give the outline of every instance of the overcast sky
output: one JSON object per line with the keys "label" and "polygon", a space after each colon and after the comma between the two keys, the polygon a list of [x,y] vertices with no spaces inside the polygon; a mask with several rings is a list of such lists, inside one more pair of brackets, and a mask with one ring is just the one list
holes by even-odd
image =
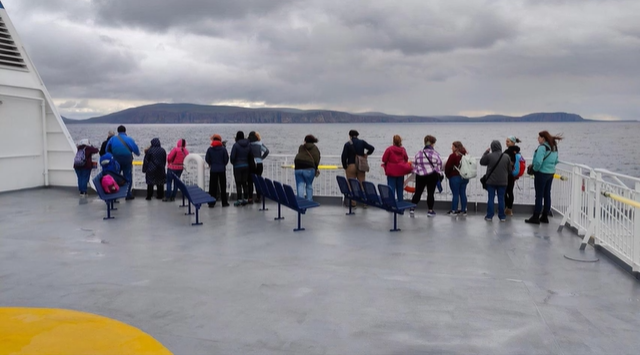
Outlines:
{"label": "overcast sky", "polygon": [[569,112],[595,119],[640,119],[640,0],[439,0],[91,0],[1,0],[62,115],[74,118],[92,117],[140,105],[159,102],[332,109],[353,112],[378,111],[393,114],[478,116],[493,113],[519,115],[534,112]]}

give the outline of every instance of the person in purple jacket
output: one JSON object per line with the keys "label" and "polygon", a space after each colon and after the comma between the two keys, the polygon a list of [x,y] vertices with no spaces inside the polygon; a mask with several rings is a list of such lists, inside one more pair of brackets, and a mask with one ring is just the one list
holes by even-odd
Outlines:
{"label": "person in purple jacket", "polygon": [[[413,171],[416,176],[416,190],[411,202],[417,205],[425,188],[427,189],[427,204],[428,208],[427,217],[435,217],[436,213],[433,209],[435,201],[434,195],[437,185],[443,178],[442,160],[439,154],[434,148],[437,138],[431,135],[427,135],[424,139],[424,148],[416,153],[414,158]],[[410,208],[410,216],[414,218],[414,208]]]}

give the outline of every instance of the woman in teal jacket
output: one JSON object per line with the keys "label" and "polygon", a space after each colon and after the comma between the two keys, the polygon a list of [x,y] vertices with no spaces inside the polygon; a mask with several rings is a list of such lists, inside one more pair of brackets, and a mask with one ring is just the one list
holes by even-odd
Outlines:
{"label": "woman in teal jacket", "polygon": [[[534,173],[535,201],[534,213],[532,217],[524,221],[527,223],[538,224],[549,222],[548,217],[551,206],[551,189],[556,167],[558,160],[557,142],[564,138],[560,135],[553,136],[547,131],[540,131],[538,139],[539,145],[534,154],[532,166]],[[544,198],[544,209],[542,208]]]}

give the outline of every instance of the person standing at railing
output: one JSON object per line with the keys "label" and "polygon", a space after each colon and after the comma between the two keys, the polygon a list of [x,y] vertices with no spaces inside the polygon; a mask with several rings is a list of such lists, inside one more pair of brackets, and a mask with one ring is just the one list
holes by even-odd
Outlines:
{"label": "person standing at railing", "polygon": [[106,154],[107,153],[106,148],[106,146],[111,137],[115,136],[115,132],[111,130],[109,130],[107,139],[103,142],[102,143],[99,152],[99,156],[102,156]]}
{"label": "person standing at railing", "polygon": [[313,202],[313,179],[319,175],[319,165],[321,157],[320,151],[316,145],[318,139],[312,135],[307,135],[304,139],[305,143],[299,146],[298,152],[294,159],[295,177],[298,196]]}
{"label": "person standing at railing", "polygon": [[[535,203],[534,212],[531,218],[525,220],[526,223],[536,224],[545,223],[549,223],[548,217],[551,209],[551,189],[558,159],[557,142],[563,139],[562,135],[557,135],[553,136],[547,131],[540,131],[538,138],[539,145],[534,154],[532,165],[528,168],[528,172],[532,171],[534,176],[535,198]],[[543,206],[543,199],[544,201],[544,209]]]}
{"label": "person standing at railing", "polygon": [[151,200],[153,196],[154,184],[156,187],[156,195],[158,199],[164,199],[164,185],[166,181],[166,167],[167,155],[165,149],[161,147],[161,144],[159,138],[153,138],[151,141],[151,146],[144,150],[145,154],[143,161],[142,172],[145,173],[145,179],[147,186],[147,191],[146,200]]}
{"label": "person standing at railing", "polygon": [[[186,139],[181,139],[176,143],[176,147],[172,149],[167,157],[167,170],[173,173],[176,178],[180,178],[182,174],[184,167],[184,160],[189,153],[189,152],[186,148]],[[167,191],[166,196],[162,201],[174,201],[177,193],[177,185],[173,184],[173,178],[167,173],[166,183],[167,187]]]}
{"label": "person standing at railing", "polygon": [[[461,215],[466,216],[467,212],[467,201],[466,190],[469,180],[462,178],[458,169],[461,163],[462,157],[467,154],[467,150],[460,141],[454,141],[452,144],[452,152],[448,158],[444,168],[445,174],[449,181],[449,185],[453,196],[452,199],[452,205],[451,209],[448,213],[449,215],[454,216]],[[459,201],[461,209],[458,211],[458,205]]]}
{"label": "person standing at railing", "polygon": [[489,148],[484,153],[479,163],[483,166],[487,166],[486,181],[486,188],[488,193],[487,212],[484,220],[491,221],[495,213],[495,207],[494,202],[496,194],[498,198],[498,215],[500,222],[506,222],[505,203],[505,193],[508,182],[508,177],[512,171],[512,163],[508,156],[502,153],[502,148],[499,140],[493,140]]}
{"label": "person standing at railing", "polygon": [[117,128],[118,135],[110,138],[106,146],[106,151],[111,153],[120,166],[122,175],[126,178],[129,185],[125,200],[132,200],[135,198],[132,193],[133,182],[132,179],[133,155],[139,156],[140,152],[135,140],[127,136],[125,126],[121,125]]}
{"label": "person standing at railing", "polygon": [[[211,144],[206,153],[205,160],[210,168],[209,193],[212,197],[218,199],[218,192],[220,192],[220,197],[222,201],[222,207],[227,207],[229,206],[226,188],[227,184],[226,175],[226,167],[229,161],[229,155],[220,135],[215,133],[211,138]],[[209,208],[215,208],[215,202],[208,204]]]}
{"label": "person standing at railing", "polygon": [[[427,217],[435,217],[436,213],[433,209],[435,202],[434,196],[437,185],[443,178],[443,170],[441,158],[439,154],[434,148],[437,138],[431,135],[427,135],[424,139],[425,147],[415,154],[413,168],[413,173],[415,173],[416,185],[415,192],[412,198],[412,203],[418,205],[426,186],[427,192],[427,206],[428,208]],[[415,208],[410,208],[410,217],[415,217]]]}
{"label": "person standing at railing", "polygon": [[391,190],[392,194],[395,193],[398,201],[403,201],[403,190],[404,176],[412,172],[412,166],[409,162],[408,156],[406,150],[402,145],[402,138],[398,135],[394,135],[392,142],[393,144],[386,149],[382,157],[382,163],[387,179],[387,183]]}
{"label": "person standing at railing", "polygon": [[[369,171],[367,157],[374,152],[375,148],[365,141],[358,138],[359,134],[357,130],[349,130],[349,139],[345,144],[341,156],[342,165],[347,179],[355,178],[362,184],[366,177],[366,172]],[[352,200],[352,206],[356,207],[356,202]]]}
{"label": "person standing at railing", "polygon": [[87,187],[90,179],[91,171],[93,167],[92,155],[100,152],[98,151],[100,150],[90,145],[89,139],[81,139],[77,146],[77,151],[76,158],[74,158],[74,170],[77,176],[77,179],[80,196],[85,198],[87,195]]}
{"label": "person standing at railing", "polygon": [[245,139],[244,133],[242,131],[238,131],[235,138],[235,142],[231,149],[230,162],[232,163],[233,167],[234,178],[236,183],[237,196],[237,200],[234,204],[234,206],[244,206],[248,204],[249,194],[249,175],[250,171],[249,164],[249,157],[252,156],[249,139]]}
{"label": "person standing at railing", "polygon": [[[248,137],[250,143],[251,151],[255,161],[255,171],[252,172],[258,176],[262,176],[263,170],[263,160],[267,157],[269,153],[269,149],[262,143],[261,138],[259,132],[251,131]],[[253,202],[252,201],[253,191],[253,182],[254,184],[250,173],[249,178],[249,203]],[[260,202],[261,198],[260,192],[256,191],[256,197],[255,202]]]}
{"label": "person standing at railing", "polygon": [[[508,175],[508,182],[507,187],[505,193],[505,214],[509,216],[513,215],[512,211],[514,202],[514,189],[516,177],[512,173]],[[506,144],[507,148],[504,153],[508,155],[514,166],[514,171],[517,166],[519,166],[516,160],[516,155],[520,153],[520,147],[515,144],[522,143],[520,139],[514,136],[509,136],[506,140]]]}

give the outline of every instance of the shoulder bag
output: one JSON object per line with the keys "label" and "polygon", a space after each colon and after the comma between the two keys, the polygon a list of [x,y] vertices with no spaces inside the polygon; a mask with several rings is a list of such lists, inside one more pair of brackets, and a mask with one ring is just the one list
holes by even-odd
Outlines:
{"label": "shoulder bag", "polygon": [[491,175],[501,160],[504,154],[503,152],[498,160],[491,169],[491,171],[490,171],[483,176],[480,180],[481,184],[482,184],[482,188],[486,190],[487,188],[487,183],[488,179]]}

